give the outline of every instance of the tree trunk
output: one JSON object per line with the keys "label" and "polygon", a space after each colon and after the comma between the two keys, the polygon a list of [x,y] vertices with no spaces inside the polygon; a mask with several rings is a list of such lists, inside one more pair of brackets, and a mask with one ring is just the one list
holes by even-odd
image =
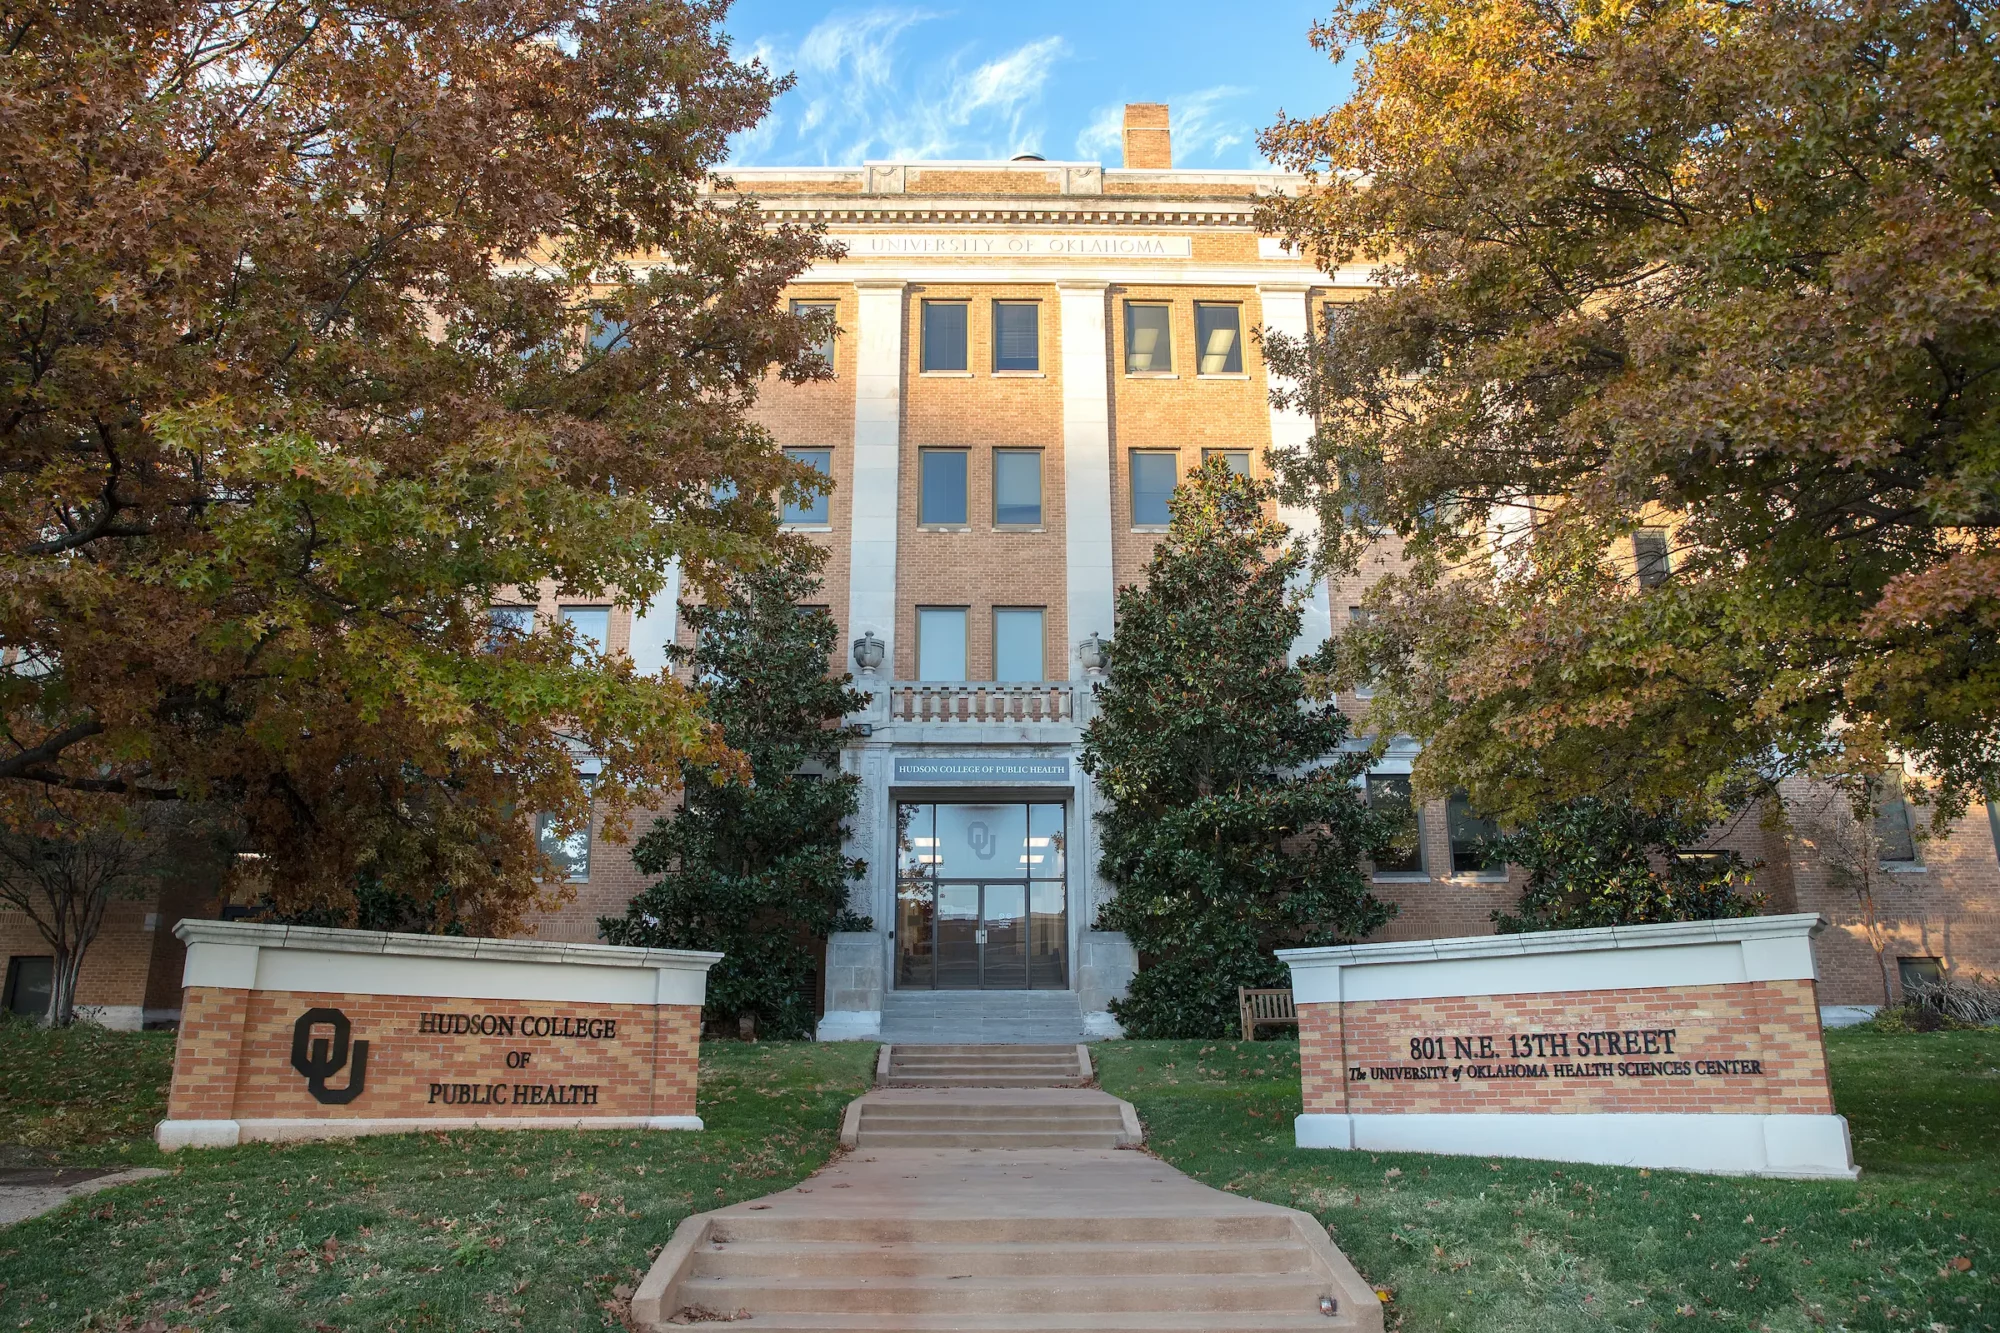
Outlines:
{"label": "tree trunk", "polygon": [[76,986],[83,958],[83,951],[56,945],[53,960],[49,1006],[42,1019],[44,1027],[59,1028],[70,1026],[75,1021],[75,1002]]}

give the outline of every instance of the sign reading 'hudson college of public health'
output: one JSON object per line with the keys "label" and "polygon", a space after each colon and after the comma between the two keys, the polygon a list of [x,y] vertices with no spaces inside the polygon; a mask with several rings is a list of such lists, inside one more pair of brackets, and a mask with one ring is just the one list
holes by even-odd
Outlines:
{"label": "sign reading 'hudson college of public health'", "polygon": [[898,756],[894,765],[894,781],[901,783],[947,783],[963,785],[1068,785],[1072,780],[1068,758],[956,756],[919,757]]}
{"label": "sign reading 'hudson college of public health'", "polygon": [[1191,258],[1193,244],[1189,236],[1081,233],[1022,233],[894,234],[867,233],[838,236],[851,257],[928,256],[991,258],[1079,257],[1122,258]]}

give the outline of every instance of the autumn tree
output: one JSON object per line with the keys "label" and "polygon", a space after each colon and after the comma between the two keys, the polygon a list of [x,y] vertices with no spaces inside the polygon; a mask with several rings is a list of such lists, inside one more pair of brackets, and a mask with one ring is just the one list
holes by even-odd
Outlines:
{"label": "autumn tree", "polygon": [[76,988],[86,954],[115,902],[147,896],[172,874],[211,873],[227,858],[229,833],[207,812],[177,801],[124,802],[110,796],[20,785],[0,796],[0,910],[19,914],[48,948],[51,961],[50,1001],[42,1019],[46,1026],[65,1027],[76,1019]]}
{"label": "autumn tree", "polygon": [[815,1007],[811,984],[829,932],[871,928],[848,907],[849,887],[866,866],[842,852],[845,824],[858,810],[859,778],[841,771],[842,717],[865,706],[866,697],[828,670],[841,645],[839,627],[825,607],[810,604],[819,593],[825,549],[802,541],[788,546],[779,562],[729,579],[717,600],[683,606],[695,646],[674,651],[704,691],[708,709],[729,746],[748,760],[749,781],[712,763],[689,765],[681,808],[658,820],[632,851],[637,866],[660,879],[632,898],[624,915],[600,920],[606,940],[616,944],[722,950],[725,957],[710,971],[705,1017],[749,1033],[796,1039],[812,1036]]}
{"label": "autumn tree", "polygon": [[810,483],[745,415],[766,371],[806,379],[819,326],[781,313],[780,290],[826,247],[708,186],[731,135],[758,121],[778,86],[759,65],[731,61],[714,0],[419,0],[392,6],[337,0],[123,0],[0,6],[0,606],[0,784],[137,801],[189,797],[227,807],[262,855],[281,908],[351,913],[356,881],[438,902],[437,927],[505,932],[557,882],[522,813],[551,812],[565,828],[589,818],[578,753],[601,759],[595,794],[613,818],[670,781],[680,762],[720,760],[717,737],[686,689],[576,640],[560,623],[495,638],[486,608],[539,594],[648,603],[676,560],[694,588],[764,556],[775,518],[755,497]]}
{"label": "autumn tree", "polygon": [[1129,1035],[1148,1038],[1226,1036],[1237,1018],[1237,987],[1284,985],[1286,973],[1273,948],[1333,943],[1366,935],[1391,913],[1369,893],[1364,863],[1369,850],[1390,844],[1395,832],[1356,793],[1369,755],[1343,748],[1348,722],[1333,704],[1308,692],[1308,674],[1287,657],[1302,624],[1295,577],[1307,556],[1265,511],[1270,485],[1235,475],[1217,458],[1190,477],[1171,500],[1171,523],[1138,584],[1119,589],[1109,681],[1098,688],[1080,759],[1108,803],[1098,817],[1102,872],[1118,892],[1101,913],[1101,928],[1126,932],[1141,955],[1141,969],[1113,1011]]}
{"label": "autumn tree", "polygon": [[1329,564],[1350,569],[1369,542],[1399,538],[1406,561],[1373,591],[1373,622],[1344,638],[1341,678],[1378,675],[1372,725],[1424,738],[1416,775],[1432,792],[1465,785],[1488,812],[1515,821],[1576,798],[1605,796],[1655,812],[1706,801],[1712,810],[1770,794],[1788,773],[1872,770],[1904,755],[1937,776],[1943,818],[2000,775],[2000,120],[2000,36],[1990,8],[1947,0],[1771,1],[1660,0],[1615,7],[1508,0],[1344,0],[1312,40],[1353,67],[1354,95],[1322,116],[1280,120],[1262,139],[1276,161],[1314,174],[1298,198],[1270,201],[1263,219],[1325,263],[1373,263],[1383,285],[1310,342],[1271,338],[1272,364],[1299,380],[1290,397],[1321,423],[1284,472],[1293,495],[1319,504]]}

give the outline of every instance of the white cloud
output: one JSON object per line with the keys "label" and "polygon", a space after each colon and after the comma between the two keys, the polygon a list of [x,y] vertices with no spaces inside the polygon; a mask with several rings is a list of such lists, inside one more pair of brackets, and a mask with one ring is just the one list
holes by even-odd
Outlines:
{"label": "white cloud", "polygon": [[1042,137],[1041,98],[1053,70],[1069,53],[1061,36],[1040,37],[987,60],[968,47],[922,62],[910,59],[905,38],[938,15],[921,9],[880,7],[828,16],[789,50],[780,39],[762,38],[750,49],[775,72],[795,71],[797,86],[778,100],[768,118],[733,144],[732,161],[740,165],[763,162],[850,165],[869,159],[1001,158],[1035,149]]}
{"label": "white cloud", "polygon": [[1076,152],[1079,159],[1105,161],[1122,150],[1123,103],[1115,103],[1099,108],[1090,123],[1077,137]]}

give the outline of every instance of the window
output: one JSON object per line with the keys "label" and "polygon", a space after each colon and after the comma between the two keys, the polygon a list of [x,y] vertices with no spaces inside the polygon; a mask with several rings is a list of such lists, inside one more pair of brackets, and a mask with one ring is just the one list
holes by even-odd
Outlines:
{"label": "window", "polygon": [[[791,314],[800,317],[824,314],[830,318],[837,310],[836,304],[832,302],[793,300],[791,304]],[[830,368],[834,365],[835,351],[835,332],[829,331],[823,340],[812,349],[814,354]]]}
{"label": "window", "polygon": [[1000,526],[1034,527],[1042,524],[1042,453],[1037,450],[996,450],[994,457],[994,523]]}
{"label": "window", "polygon": [[591,835],[588,826],[567,835],[558,835],[553,816],[545,814],[537,818],[536,831],[538,845],[572,883],[589,880],[590,867]]}
{"label": "window", "polygon": [[994,301],[993,306],[993,370],[997,372],[1033,372],[1039,370],[1039,304],[1031,302]]}
{"label": "window", "polygon": [[[1351,605],[1348,609],[1348,621],[1350,629],[1366,627],[1372,621],[1372,612],[1365,608]],[[1372,699],[1375,692],[1374,677],[1357,684],[1353,690],[1357,699]]]}
{"label": "window", "polygon": [[[806,498],[802,503],[788,499],[783,506],[782,521],[788,524],[825,526],[830,523],[830,495],[824,491]],[[793,461],[812,467],[823,475],[831,476],[831,450],[787,449],[784,454]]]}
{"label": "window", "polygon": [[921,370],[925,372],[965,372],[968,368],[967,343],[967,320],[968,304],[963,301],[925,301],[921,303],[922,319],[921,342]]}
{"label": "window", "polygon": [[1460,791],[1452,794],[1446,806],[1453,874],[1499,875],[1504,873],[1504,864],[1491,859],[1482,847],[1484,843],[1498,834],[1497,825],[1474,812],[1466,792]]}
{"label": "window", "polygon": [[928,526],[964,526],[967,522],[967,452],[963,450],[924,449],[919,451],[920,473],[920,504],[919,523]]}
{"label": "window", "polygon": [[1406,774],[1371,774],[1366,775],[1366,796],[1369,807],[1398,822],[1403,830],[1395,843],[1371,850],[1370,856],[1377,874],[1420,874],[1424,872],[1421,819],[1413,805],[1410,777]]}
{"label": "window", "polygon": [[998,682],[1040,681],[1045,679],[1044,642],[1044,611],[1040,608],[996,608],[994,612],[994,679]]}
{"label": "window", "polygon": [[1169,501],[1177,483],[1177,454],[1161,452],[1134,452],[1131,457],[1132,521],[1136,527],[1166,527],[1170,521]]}
{"label": "window", "polygon": [[1125,307],[1126,374],[1164,373],[1172,371],[1171,338],[1169,320],[1170,307],[1164,304],[1137,304],[1128,302]]}
{"label": "window", "polygon": [[1246,450],[1236,450],[1205,448],[1202,452],[1203,462],[1219,457],[1224,460],[1231,473],[1239,477],[1248,477],[1250,473],[1250,452]]}
{"label": "window", "polygon": [[1914,864],[1918,862],[1913,814],[1903,789],[1902,772],[1893,770],[1870,785],[1877,801],[1874,830],[1881,861],[1886,864]]}
{"label": "window", "polygon": [[533,633],[535,608],[521,605],[496,605],[488,608],[486,649],[493,652],[508,642]]}
{"label": "window", "polygon": [[1913,986],[1938,985],[1946,979],[1942,959],[1935,957],[1898,957],[1897,962],[1899,986],[1906,992]]}
{"label": "window", "polygon": [[38,1018],[47,1013],[52,993],[53,956],[15,956],[9,962],[5,980],[4,1011],[15,1015]]}
{"label": "window", "polygon": [[623,346],[630,347],[625,336],[630,326],[604,309],[593,307],[590,312],[589,346],[593,351],[604,352]]}
{"label": "window", "polygon": [[1339,337],[1344,326],[1353,313],[1350,305],[1346,303],[1329,301],[1322,304],[1322,336],[1329,344]]}
{"label": "window", "polygon": [[1659,528],[1641,528],[1633,534],[1636,579],[1641,588],[1655,588],[1666,580],[1670,572],[1670,560],[1666,530]]}
{"label": "window", "polygon": [[918,649],[918,679],[925,681],[963,681],[967,679],[967,610],[963,608],[917,608]]}
{"label": "window", "polygon": [[1240,306],[1197,302],[1195,306],[1196,334],[1199,353],[1198,373],[1202,375],[1233,375],[1243,373],[1241,338],[1241,310]]}
{"label": "window", "polygon": [[600,655],[604,653],[608,638],[609,608],[601,606],[563,606],[559,613],[562,621],[571,627],[578,641],[592,652]]}
{"label": "window", "polygon": [[1987,801],[1989,820],[1989,829],[1994,847],[1996,860],[2000,860],[2000,797],[1989,795]]}

